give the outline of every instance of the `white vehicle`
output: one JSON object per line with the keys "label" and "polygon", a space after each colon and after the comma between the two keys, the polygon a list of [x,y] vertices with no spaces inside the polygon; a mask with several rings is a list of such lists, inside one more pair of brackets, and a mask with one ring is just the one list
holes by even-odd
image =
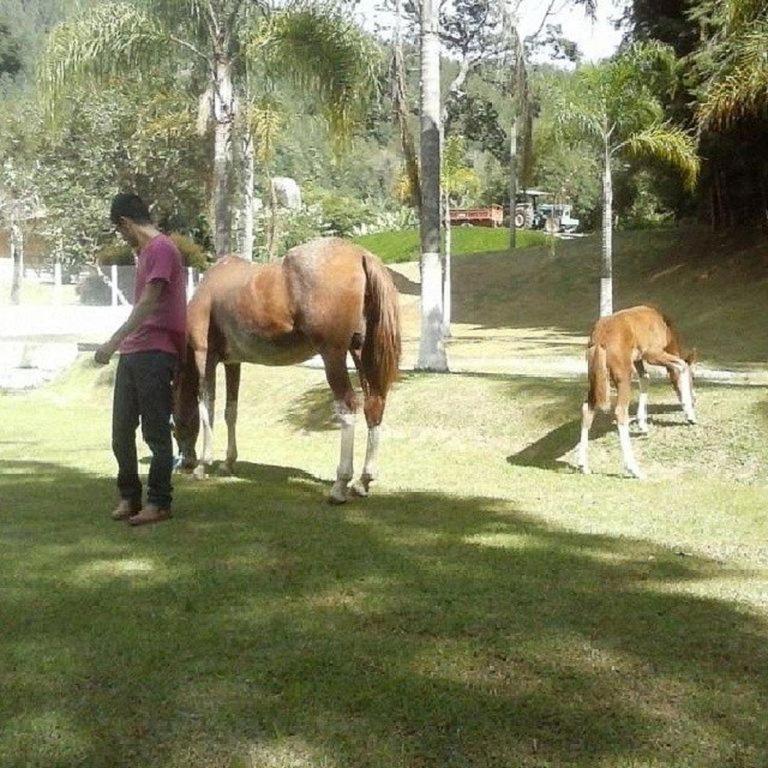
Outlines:
{"label": "white vehicle", "polygon": [[571,216],[572,208],[571,204],[541,204],[538,210],[544,220],[542,224],[544,228],[566,233],[574,232],[579,226],[580,220]]}

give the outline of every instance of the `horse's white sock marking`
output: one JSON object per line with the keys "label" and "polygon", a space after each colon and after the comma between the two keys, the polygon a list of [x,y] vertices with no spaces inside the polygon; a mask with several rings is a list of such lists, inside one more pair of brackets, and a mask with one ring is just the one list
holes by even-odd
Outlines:
{"label": "horse's white sock marking", "polygon": [[681,373],[679,379],[679,392],[682,409],[689,423],[696,424],[696,417],[693,402],[691,387],[690,368],[686,363]]}
{"label": "horse's white sock marking", "polygon": [[631,444],[628,424],[624,424],[618,423],[618,429],[624,466],[627,472],[634,477],[638,478],[642,478],[642,474],[635,460]]}
{"label": "horse's white sock marking", "polygon": [[584,403],[582,407],[582,425],[577,457],[577,464],[584,474],[589,474],[588,457],[588,444],[591,421],[588,404]]}
{"label": "horse's white sock marking", "polygon": [[341,425],[341,441],[340,460],[337,470],[337,477],[330,494],[332,501],[339,503],[346,501],[346,492],[348,484],[353,476],[354,446],[354,435],[356,414],[352,412],[342,403],[335,403],[336,416]]}
{"label": "horse's white sock marking", "polygon": [[205,403],[201,401],[199,406],[200,418],[203,429],[203,448],[201,462],[204,464],[211,464],[213,459],[213,436],[209,413],[208,409]]}
{"label": "horse's white sock marking", "polygon": [[378,474],[377,461],[378,463],[378,453],[380,441],[380,426],[369,427],[367,440],[366,457],[360,480],[353,485],[353,489],[359,496],[367,496],[369,491],[370,482],[376,478]]}
{"label": "horse's white sock marking", "polygon": [[637,421],[639,429],[643,432],[648,432],[647,412],[648,394],[643,388],[639,396],[637,415]]}

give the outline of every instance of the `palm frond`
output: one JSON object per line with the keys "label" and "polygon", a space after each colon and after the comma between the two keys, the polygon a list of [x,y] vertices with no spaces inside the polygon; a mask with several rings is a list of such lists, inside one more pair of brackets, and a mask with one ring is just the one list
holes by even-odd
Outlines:
{"label": "palm frond", "polygon": [[745,116],[754,114],[768,105],[768,20],[755,24],[749,31],[737,37],[733,46],[738,52],[735,61],[712,79],[701,100],[697,112],[698,123],[705,127],[716,127],[726,125]]}
{"label": "palm frond", "polygon": [[696,139],[689,132],[668,123],[657,123],[630,136],[624,145],[632,155],[653,157],[667,163],[678,170],[689,188],[693,188],[698,177],[700,169],[700,159],[696,151]]}
{"label": "palm frond", "polygon": [[168,56],[168,37],[156,19],[138,8],[123,2],[106,2],[55,28],[50,35],[38,69],[38,80],[49,106],[54,107],[68,87],[84,84],[91,81],[105,81],[126,71]]}
{"label": "palm frond", "polygon": [[259,57],[264,64],[268,78],[274,79],[287,78],[303,89],[319,98],[334,136],[340,139],[348,136],[353,126],[363,115],[367,101],[373,96],[381,59],[375,42],[335,9],[329,6],[301,4],[289,7],[275,15],[268,24],[262,26],[248,47],[248,56]]}
{"label": "palm frond", "polygon": [[284,109],[280,102],[271,95],[265,95],[256,101],[248,105],[243,111],[243,117],[256,144],[256,156],[263,165],[268,165],[273,158],[277,142],[285,121],[285,114]]}

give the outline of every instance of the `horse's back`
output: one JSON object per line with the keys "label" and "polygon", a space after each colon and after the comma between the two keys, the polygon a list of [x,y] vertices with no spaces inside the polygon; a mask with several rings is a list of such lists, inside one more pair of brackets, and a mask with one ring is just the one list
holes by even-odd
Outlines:
{"label": "horse's back", "polygon": [[593,327],[589,342],[590,346],[601,345],[611,353],[623,356],[628,353],[636,357],[649,350],[665,350],[675,338],[670,321],[659,309],[646,305],[640,305],[618,311],[612,315],[599,319]]}

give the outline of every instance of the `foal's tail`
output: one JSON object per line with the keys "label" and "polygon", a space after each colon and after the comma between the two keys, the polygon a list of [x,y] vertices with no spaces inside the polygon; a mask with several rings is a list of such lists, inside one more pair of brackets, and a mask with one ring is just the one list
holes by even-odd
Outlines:
{"label": "foal's tail", "polygon": [[398,375],[399,364],[401,352],[401,339],[398,294],[391,276],[380,260],[366,251],[363,255],[363,265],[366,276],[366,289],[364,303],[364,313],[366,324],[365,338],[361,355],[362,365],[365,376],[374,391],[385,396]]}
{"label": "foal's tail", "polygon": [[591,344],[588,348],[587,354],[589,387],[588,402],[590,408],[605,411],[610,410],[610,394],[608,380],[608,373],[605,347],[600,344]]}

